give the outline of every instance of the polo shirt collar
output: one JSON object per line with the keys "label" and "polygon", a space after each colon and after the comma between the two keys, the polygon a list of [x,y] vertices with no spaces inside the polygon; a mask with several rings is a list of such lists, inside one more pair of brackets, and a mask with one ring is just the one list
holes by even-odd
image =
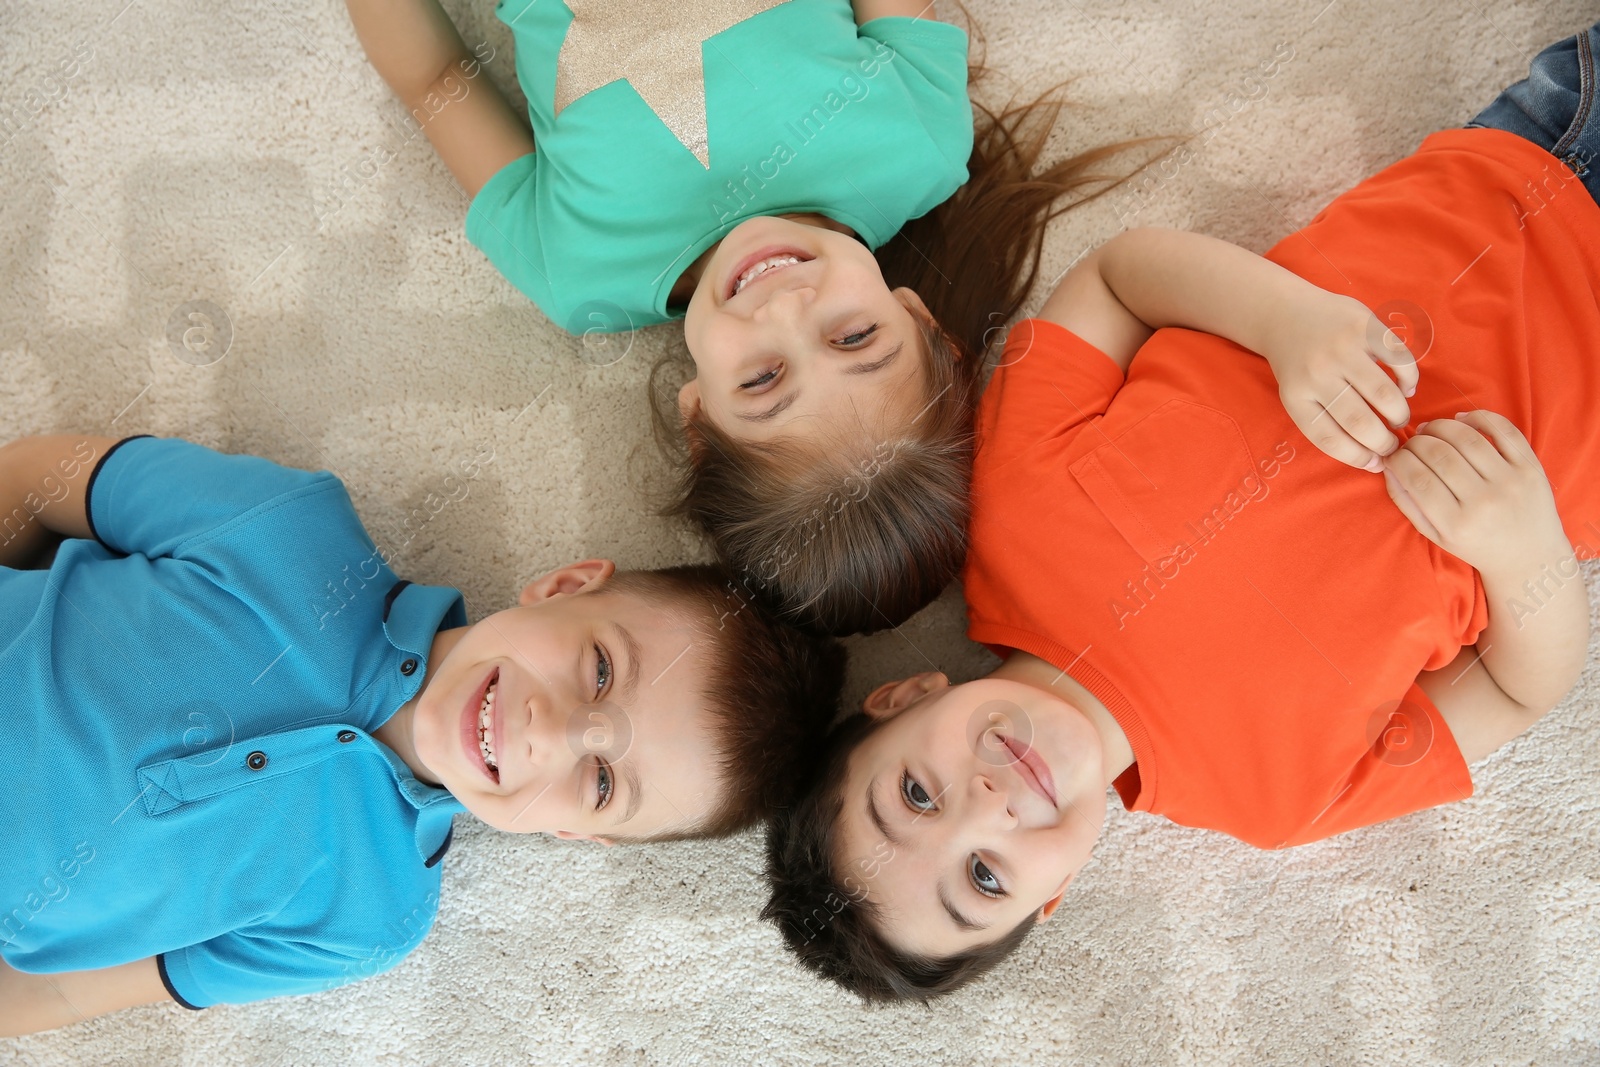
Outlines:
{"label": "polo shirt collar", "polygon": [[453,816],[468,809],[446,789],[429,785],[417,779],[406,764],[386,746],[372,738],[371,743],[384,757],[389,765],[399,792],[416,810],[414,843],[426,866],[431,867],[438,863],[450,846],[453,835]]}
{"label": "polo shirt collar", "polygon": [[[386,638],[401,655],[417,658],[419,667],[408,679],[402,696],[407,701],[414,697],[424,681],[433,640],[439,630],[466,626],[468,621],[463,595],[453,588],[419,585],[403,579],[396,582],[385,597],[383,627]],[[398,756],[379,744],[389,762],[399,790],[417,810],[416,846],[429,867],[437,863],[451,843],[453,815],[467,809],[447,790],[420,782]]]}
{"label": "polo shirt collar", "polygon": [[[424,667],[430,653],[433,639],[439,630],[465,626],[469,623],[462,593],[452,588],[420,585],[401,579],[391,588],[385,599],[383,626],[386,637],[399,650],[419,657]],[[419,686],[422,672],[416,674]]]}

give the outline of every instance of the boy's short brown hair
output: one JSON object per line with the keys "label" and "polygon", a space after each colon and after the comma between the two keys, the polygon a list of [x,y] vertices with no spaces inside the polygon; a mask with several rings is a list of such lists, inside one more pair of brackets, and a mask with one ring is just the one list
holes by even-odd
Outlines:
{"label": "boy's short brown hair", "polygon": [[656,570],[616,572],[606,586],[607,593],[636,596],[681,615],[707,638],[711,649],[703,697],[718,756],[717,775],[724,797],[706,821],[688,831],[649,838],[655,840],[725,836],[756,824],[789,804],[818,758],[829,723],[837,711],[844,674],[845,653],[837,641],[803,634],[773,619],[742,593],[721,569],[710,565],[686,565]]}
{"label": "boy's short brown hair", "polygon": [[878,910],[857,878],[838,868],[836,827],[842,810],[844,785],[849,756],[882,722],[857,713],[832,730],[815,774],[796,803],[769,823],[767,838],[767,872],[770,896],[760,916],[777,924],[786,944],[805,967],[870,1001],[929,1000],[955,990],[982,975],[1016,949],[1036,924],[1032,915],[991,943],[941,959],[906,953],[892,946],[877,928]]}

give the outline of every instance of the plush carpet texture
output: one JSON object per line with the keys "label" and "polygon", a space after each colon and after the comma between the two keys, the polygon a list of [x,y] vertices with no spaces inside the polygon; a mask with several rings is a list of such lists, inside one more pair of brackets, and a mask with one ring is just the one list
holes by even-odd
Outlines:
{"label": "plush carpet texture", "polygon": [[[326,994],[192,1013],[168,1004],[0,1044],[2,1065],[617,1064],[1600,1064],[1600,676],[1593,666],[1571,697],[1531,732],[1474,769],[1473,799],[1311,846],[1271,854],[1113,806],[1103,840],[1057,916],[987,980],[930,1008],[868,1009],[795,967],[755,913],[762,900],[759,839],[614,849],[497,833],[459,817],[436,929],[392,973]],[[460,459],[493,450],[466,499],[438,510],[407,542],[396,567],[404,577],[462,588],[474,619],[512,604],[519,585],[553,565],[598,554],[638,568],[704,557],[692,535],[656,515],[643,496],[665,476],[645,418],[648,367],[682,345],[671,326],[588,347],[549,324],[463,237],[465,199],[364,58],[341,3],[250,0],[219,6],[163,0],[10,1],[0,6],[0,438],[50,431],[173,435],[340,475],[369,525],[395,527],[439,490]],[[1228,0],[971,0],[994,72],[990,100],[1074,79],[1059,148],[1203,128],[1191,159],[1055,224],[1039,292],[1086,249],[1134,223],[1188,227],[1263,251],[1353,182],[1410,152],[1430,130],[1464,123],[1548,43],[1594,21],[1595,6],[1571,0]],[[982,674],[993,660],[965,640],[959,589],[895,632],[852,642],[851,700],[877,682],[935,666],[959,680]],[[511,41],[486,0],[449,3],[466,39],[494,46],[488,76],[513,86]]]}

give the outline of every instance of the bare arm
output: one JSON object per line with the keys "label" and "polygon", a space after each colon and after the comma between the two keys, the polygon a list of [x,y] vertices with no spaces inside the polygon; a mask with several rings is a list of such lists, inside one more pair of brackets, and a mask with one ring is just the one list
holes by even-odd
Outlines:
{"label": "bare arm", "polygon": [[97,970],[48,974],[33,974],[17,971],[0,961],[0,1037],[10,1037],[49,1030],[126,1008],[170,999],[160,978],[155,956],[119,966]]}
{"label": "bare arm", "polygon": [[1489,620],[1477,643],[1486,669],[1503,692],[1537,717],[1560,703],[1577,679],[1586,659],[1589,631],[1589,602],[1582,573],[1569,542],[1563,536],[1521,566],[1498,572],[1481,572],[1489,607]]}
{"label": "bare arm", "polygon": [[934,18],[934,0],[852,0],[856,24],[860,26],[876,18],[894,16]]}
{"label": "bare arm", "polygon": [[1142,228],[1122,232],[1089,254],[1070,270],[1041,312],[1041,317],[1054,320],[1103,350],[1124,369],[1150,334],[1163,327],[1182,327],[1216,334],[1257,352],[1267,352],[1277,339],[1278,310],[1321,290],[1275,264],[1227,242],[1180,230]]}
{"label": "bare arm", "polygon": [[[1041,312],[1103,350],[1124,370],[1152,331],[1165,327],[1181,327],[1217,334],[1263,356],[1273,368],[1287,412],[1314,445],[1339,461],[1377,471],[1377,458],[1393,451],[1399,440],[1384,423],[1403,427],[1410,419],[1405,397],[1417,384],[1416,364],[1408,349],[1357,300],[1329,293],[1263,258],[1231,244],[1184,231],[1144,228],[1126,231],[1095,250],[1071,270]],[[1394,381],[1379,366],[1380,362],[1394,370]]]}
{"label": "bare arm", "polygon": [[1499,574],[1481,572],[1489,607],[1489,620],[1476,645],[1465,648],[1448,667],[1420,675],[1417,682],[1438,708],[1468,763],[1488,755],[1533,725],[1563,698],[1577,678],[1585,661],[1589,634],[1589,606],[1584,579],[1568,543],[1551,546],[1543,560],[1529,560],[1524,567]]}
{"label": "bare arm", "polygon": [[97,463],[116,442],[115,438],[92,435],[41,435],[18,439],[0,448],[0,566],[26,567],[48,543],[50,533],[85,539],[91,536],[86,510],[87,483]]}
{"label": "bare arm", "polygon": [[1424,535],[1478,569],[1489,605],[1488,622],[1474,649],[1465,649],[1448,668],[1420,675],[1418,682],[1444,715],[1468,761],[1484,756],[1526,729],[1559,702],[1575,682],[1585,661],[1589,636],[1589,603],[1581,571],[1557,514],[1547,478],[1523,435],[1510,421],[1490,412],[1473,412],[1458,420],[1437,420],[1427,424],[1386,462],[1386,485],[1397,506]]}
{"label": "bare arm", "polygon": [[441,158],[470,197],[505,165],[535,150],[533,136],[483,71],[480,65],[492,58],[471,53],[437,0],[348,0],[347,6],[359,39],[375,69],[408,107]]}

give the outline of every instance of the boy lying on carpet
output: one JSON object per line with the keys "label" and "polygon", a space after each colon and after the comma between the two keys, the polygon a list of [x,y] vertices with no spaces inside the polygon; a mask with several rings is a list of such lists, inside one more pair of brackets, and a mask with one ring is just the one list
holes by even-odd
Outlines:
{"label": "boy lying on carpet", "polygon": [[[603,559],[563,566],[529,583],[515,606],[470,625],[459,591],[398,580],[336,479],[173,439],[40,436],[0,448],[0,668],[10,708],[0,754],[10,776],[0,812],[0,1034],[17,1035],[168,997],[190,1008],[327,989],[389,969],[420,942],[433,923],[454,814],[467,810],[497,829],[608,841],[721,835],[753,824],[782,802],[838,700],[842,650],[775,624],[725,593],[726,578],[706,566],[619,573]],[[65,535],[48,570],[24,570],[50,536]]]}
{"label": "boy lying on carpet", "polygon": [[[353,24],[373,65],[404,103],[469,197],[466,236],[559,327],[588,337],[680,319],[695,376],[656,412],[680,469],[674,510],[699,526],[743,584],[796,624],[838,635],[896,625],[934,598],[958,573],[966,543],[972,400],[992,328],[1018,311],[1036,277],[1038,249],[1048,220],[1106,182],[1094,169],[1117,151],[1100,148],[1035,168],[1060,105],[1054,93],[993,115],[969,101],[968,34],[936,19],[932,0],[499,0],[495,13],[511,29],[527,111],[519,116],[480,69],[493,53],[469,51],[437,0],[346,0]],[[865,502],[855,498],[864,480],[874,485]]]}
{"label": "boy lying on carpet", "polygon": [[[883,685],[836,734],[820,775],[802,802],[769,830],[771,899],[765,912],[806,966],[870,998],[932,998],[982,974],[1053,913],[1099,837],[1110,783],[1126,805],[1272,849],[1305,843],[1471,795],[1470,765],[1520,734],[1563,698],[1585,662],[1589,605],[1577,561],[1600,551],[1600,218],[1595,68],[1600,26],[1542,52],[1531,72],[1465,129],[1432,134],[1416,152],[1346,193],[1262,259],[1191,234],[1125,233],[1072,269],[1037,319],[1015,328],[980,409],[971,552],[964,575],[972,637],[1008,657],[990,676],[958,686],[933,673]],[[1368,307],[1408,332],[1409,350],[1392,348]],[[1372,474],[1337,458],[1383,455]],[[1397,365],[1393,381],[1370,356]]]}

